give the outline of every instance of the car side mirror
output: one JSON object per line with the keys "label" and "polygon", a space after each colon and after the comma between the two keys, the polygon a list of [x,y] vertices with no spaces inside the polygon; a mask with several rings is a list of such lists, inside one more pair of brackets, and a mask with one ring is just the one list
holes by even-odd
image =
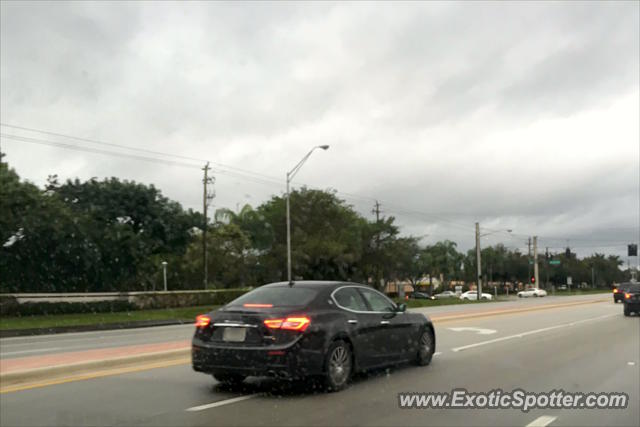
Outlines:
{"label": "car side mirror", "polygon": [[402,303],[397,305],[396,310],[398,312],[405,312],[407,307],[406,304]]}

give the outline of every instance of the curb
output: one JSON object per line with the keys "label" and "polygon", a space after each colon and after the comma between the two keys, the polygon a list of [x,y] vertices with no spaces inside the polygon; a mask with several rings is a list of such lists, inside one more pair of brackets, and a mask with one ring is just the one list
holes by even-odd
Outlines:
{"label": "curb", "polygon": [[99,368],[117,368],[135,364],[172,360],[180,358],[190,357],[191,353],[191,347],[186,348],[170,350],[130,356],[125,356],[107,359],[102,359],[56,366],[39,368],[5,373],[0,373],[0,383],[3,388],[13,385],[53,378],[66,375],[83,373],[82,372],[95,370]]}
{"label": "curb", "polygon": [[4,338],[53,334],[79,332],[99,331],[110,330],[127,329],[184,324],[188,324],[193,322],[193,320],[151,320],[149,321],[141,321],[121,323],[110,323],[90,325],[66,326],[46,328],[13,329],[5,330],[0,330],[0,338]]}

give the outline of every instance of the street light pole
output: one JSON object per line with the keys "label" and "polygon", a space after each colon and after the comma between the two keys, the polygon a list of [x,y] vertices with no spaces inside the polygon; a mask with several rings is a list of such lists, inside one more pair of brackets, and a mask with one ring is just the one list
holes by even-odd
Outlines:
{"label": "street light pole", "polygon": [[164,286],[164,290],[166,293],[167,289],[167,264],[169,264],[165,261],[162,262],[163,270]]}
{"label": "street light pole", "polygon": [[481,266],[481,259],[480,236],[480,230],[479,223],[477,222],[475,223],[476,237],[476,251],[477,273],[477,300],[479,301],[481,300],[482,290]]}
{"label": "street light pole", "polygon": [[329,149],[329,145],[320,145],[312,148],[293,169],[286,174],[286,211],[287,233],[287,279],[290,284],[292,283],[292,272],[291,249],[291,233],[290,226],[291,228],[290,211],[290,183],[293,178],[313,152],[318,148],[325,150]]}
{"label": "street light pole", "polygon": [[481,262],[481,258],[480,237],[487,236],[495,233],[502,232],[512,233],[511,229],[502,230],[498,230],[487,233],[480,235],[480,227],[478,222],[475,223],[476,239],[476,250],[477,272],[477,301],[481,301],[482,291],[482,277]]}

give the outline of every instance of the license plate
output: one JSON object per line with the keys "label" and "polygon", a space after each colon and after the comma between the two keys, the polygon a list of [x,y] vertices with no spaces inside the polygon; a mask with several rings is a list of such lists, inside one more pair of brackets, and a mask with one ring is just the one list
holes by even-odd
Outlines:
{"label": "license plate", "polygon": [[246,335],[246,328],[238,328],[228,327],[223,330],[223,341],[232,342],[241,342],[245,341]]}

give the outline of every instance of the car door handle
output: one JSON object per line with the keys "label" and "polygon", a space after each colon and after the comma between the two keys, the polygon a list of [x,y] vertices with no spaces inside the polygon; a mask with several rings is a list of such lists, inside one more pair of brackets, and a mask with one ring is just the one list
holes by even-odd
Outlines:
{"label": "car door handle", "polygon": [[386,320],[383,320],[379,323],[382,325],[386,325],[390,324],[390,322]]}
{"label": "car door handle", "polygon": [[357,324],[358,322],[358,320],[354,319],[349,319],[348,322],[350,324]]}

